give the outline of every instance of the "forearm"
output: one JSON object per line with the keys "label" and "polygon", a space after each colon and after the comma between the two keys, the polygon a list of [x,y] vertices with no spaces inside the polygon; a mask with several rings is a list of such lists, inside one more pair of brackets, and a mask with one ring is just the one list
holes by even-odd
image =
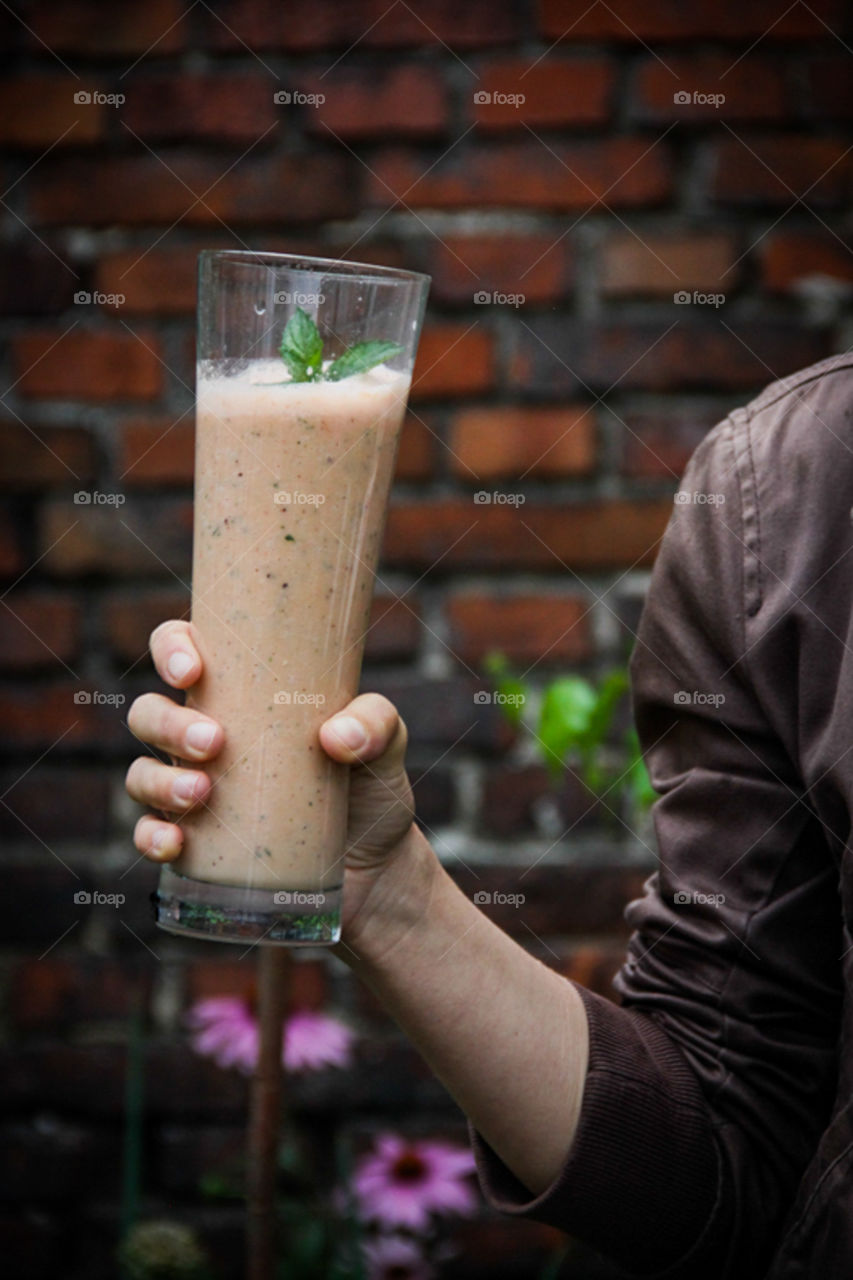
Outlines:
{"label": "forearm", "polygon": [[588,1034],[584,1007],[573,985],[535,959],[486,917],[451,880],[416,826],[407,839],[408,848],[388,871],[382,899],[357,937],[341,951],[350,966],[372,989],[494,1151],[534,1195],[544,1190],[558,1173],[571,1146],[582,1098],[588,1055]]}

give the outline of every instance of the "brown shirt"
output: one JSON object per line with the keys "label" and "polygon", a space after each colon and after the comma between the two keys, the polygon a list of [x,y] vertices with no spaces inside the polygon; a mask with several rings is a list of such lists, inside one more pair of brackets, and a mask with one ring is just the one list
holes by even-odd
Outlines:
{"label": "brown shirt", "polygon": [[708,433],[687,466],[655,567],[631,662],[634,715],[658,799],[654,811],[660,865],[625,914],[634,931],[616,983],[620,1006],[580,988],[590,1023],[590,1064],[576,1137],[560,1176],[534,1200],[477,1134],[472,1134],[483,1188],[493,1206],[556,1225],[599,1249],[634,1274],[711,1279],[834,1280],[853,1275],[853,881],[850,817],[853,800],[853,356],[843,354],[775,383]]}

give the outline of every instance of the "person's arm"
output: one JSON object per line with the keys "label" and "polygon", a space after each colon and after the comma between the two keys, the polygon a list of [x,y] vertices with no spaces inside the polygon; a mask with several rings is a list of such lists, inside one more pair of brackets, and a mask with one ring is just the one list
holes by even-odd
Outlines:
{"label": "person's arm", "polygon": [[445,872],[421,831],[413,825],[401,854],[381,879],[382,904],[373,903],[363,930],[353,929],[338,951],[353,970],[369,985],[479,1131],[531,1194],[543,1192],[557,1176],[572,1142],[581,1106],[589,1042],[584,1007],[576,987],[533,957],[484,915]]}

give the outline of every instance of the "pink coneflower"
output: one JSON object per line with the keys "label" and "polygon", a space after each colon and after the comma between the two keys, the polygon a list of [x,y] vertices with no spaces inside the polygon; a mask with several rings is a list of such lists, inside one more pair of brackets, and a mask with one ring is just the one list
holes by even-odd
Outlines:
{"label": "pink coneflower", "polygon": [[[234,1067],[246,1074],[251,1074],[257,1061],[259,1038],[257,1019],[253,1005],[240,997],[218,996],[200,1000],[191,1007],[186,1016],[186,1022],[191,1031],[191,1043],[196,1053],[211,1057],[222,1067]],[[308,1071],[330,1066],[344,1067],[350,1064],[353,1033],[348,1026],[328,1015],[309,1011],[297,1011],[286,1019],[283,1031],[282,1062],[288,1071]]]}
{"label": "pink coneflower", "polygon": [[408,1141],[391,1133],[377,1138],[375,1151],[360,1159],[352,1184],[363,1215],[390,1227],[405,1227],[419,1232],[428,1228],[430,1212],[466,1215],[476,1211],[477,1202],[473,1186],[464,1179],[476,1169],[471,1151],[435,1141]]}
{"label": "pink coneflower", "polygon": [[368,1280],[432,1280],[436,1273],[426,1260],[415,1242],[398,1236],[381,1236],[363,1244],[363,1248]]}

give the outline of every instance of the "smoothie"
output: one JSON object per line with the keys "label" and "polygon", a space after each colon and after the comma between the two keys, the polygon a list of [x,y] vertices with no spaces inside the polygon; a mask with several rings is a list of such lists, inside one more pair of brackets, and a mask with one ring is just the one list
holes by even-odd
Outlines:
{"label": "smoothie", "polygon": [[204,674],[186,701],[224,724],[227,743],[209,770],[214,786],[207,802],[182,820],[186,845],[173,870],[198,880],[265,890],[335,890],[343,880],[349,768],[332,762],[319,745],[318,728],[356,694],[387,500],[410,379],[382,365],[339,381],[291,382],[279,360],[249,360],[228,376],[211,361],[198,368],[196,474],[192,617],[204,663]]}

